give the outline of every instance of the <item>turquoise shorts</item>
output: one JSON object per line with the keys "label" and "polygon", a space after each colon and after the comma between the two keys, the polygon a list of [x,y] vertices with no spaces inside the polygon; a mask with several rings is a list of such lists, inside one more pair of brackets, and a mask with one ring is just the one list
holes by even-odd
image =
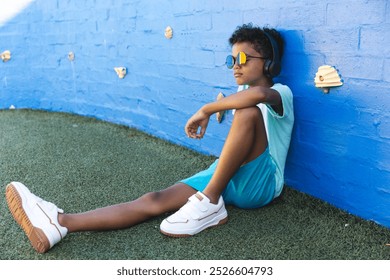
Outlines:
{"label": "turquoise shorts", "polygon": [[[276,182],[275,178],[276,166],[267,148],[259,157],[240,167],[240,168],[230,180],[222,195],[225,203],[246,209],[258,208],[266,205],[272,201],[275,195],[275,190]],[[179,181],[199,191],[203,191],[206,187],[214,173],[215,170],[218,163],[218,158],[209,168],[194,175],[186,179]]]}

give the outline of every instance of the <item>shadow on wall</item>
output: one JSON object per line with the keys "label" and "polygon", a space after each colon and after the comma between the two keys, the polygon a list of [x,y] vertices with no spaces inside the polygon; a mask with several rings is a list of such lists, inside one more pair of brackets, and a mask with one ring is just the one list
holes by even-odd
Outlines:
{"label": "shadow on wall", "polygon": [[291,30],[281,30],[281,32],[285,42],[284,54],[282,59],[283,67],[282,69],[284,69],[280,78],[287,84],[292,86],[294,90],[299,90],[295,95],[299,94],[300,90],[307,89],[303,87],[307,85],[307,81],[313,81],[312,73],[315,73],[317,69],[314,63],[316,61],[311,61],[311,57],[304,53],[304,36],[303,31]]}
{"label": "shadow on wall", "polygon": [[315,68],[315,64],[308,56],[303,53],[304,45],[304,40],[302,31],[290,30],[281,30],[281,32],[285,42],[285,46],[282,61],[282,72],[276,81],[279,81],[289,86],[293,92],[294,98],[294,108],[295,120],[291,144],[290,145],[290,150],[286,165],[286,174],[288,174],[288,166],[291,159],[292,151],[297,148],[297,142],[300,123],[300,111],[296,110],[298,108],[297,103],[303,98],[305,98],[306,93],[310,91],[308,81],[312,81],[312,74]]}
{"label": "shadow on wall", "polygon": [[322,111],[321,115],[331,113],[327,109],[332,102],[333,96],[329,95],[325,97],[323,92],[319,89],[315,87],[314,78],[319,66],[325,64],[326,58],[323,54],[309,53],[305,52],[305,44],[304,31],[296,30],[287,30],[282,32],[285,42],[285,48],[283,60],[283,72],[279,79],[286,84],[292,89],[294,97],[294,108],[295,122],[285,172],[286,182],[289,186],[323,199],[328,196],[333,196],[325,193],[319,187],[324,174],[329,168],[329,164],[321,153],[321,149],[317,149],[317,144],[321,142],[326,132],[318,126],[317,120],[314,119],[316,115],[315,111]]}

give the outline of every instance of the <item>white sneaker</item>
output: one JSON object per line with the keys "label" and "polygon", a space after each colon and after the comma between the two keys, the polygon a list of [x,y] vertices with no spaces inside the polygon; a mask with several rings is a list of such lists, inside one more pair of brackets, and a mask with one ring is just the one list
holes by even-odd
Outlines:
{"label": "white sneaker", "polygon": [[218,204],[212,204],[208,198],[202,192],[198,192],[190,197],[187,203],[179,210],[175,213],[164,220],[160,226],[160,230],[163,234],[174,237],[182,237],[191,236],[198,233],[207,228],[223,224],[227,222],[227,214],[222,197],[219,198]]}
{"label": "white sneaker", "polygon": [[26,234],[35,250],[40,253],[46,252],[62,239],[65,237],[68,231],[67,228],[61,226],[58,222],[58,213],[63,213],[63,210],[58,208],[52,203],[45,201],[31,193],[26,186],[18,182],[13,182],[6,186],[6,198],[10,212],[11,212],[16,222],[19,224]]}

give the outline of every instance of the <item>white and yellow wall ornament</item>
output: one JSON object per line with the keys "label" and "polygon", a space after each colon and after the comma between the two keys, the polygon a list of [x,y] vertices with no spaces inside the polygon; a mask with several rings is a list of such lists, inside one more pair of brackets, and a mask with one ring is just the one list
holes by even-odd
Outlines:
{"label": "white and yellow wall ornament", "polygon": [[120,79],[122,79],[126,76],[127,72],[127,71],[126,67],[122,67],[124,66],[120,67],[114,67],[114,69]]}
{"label": "white and yellow wall ornament", "polygon": [[167,26],[165,30],[165,33],[164,34],[167,39],[172,39],[173,35],[173,31],[171,27],[169,26]]}
{"label": "white and yellow wall ornament", "polygon": [[11,58],[11,52],[8,50],[5,51],[0,54],[0,56],[2,61],[5,62],[9,61]]}
{"label": "white and yellow wall ornament", "polygon": [[321,88],[324,92],[325,93],[329,93],[330,88],[335,87],[337,87],[343,85],[343,83],[339,74],[337,70],[332,66],[326,65],[324,65],[319,67],[314,80],[316,88]]}

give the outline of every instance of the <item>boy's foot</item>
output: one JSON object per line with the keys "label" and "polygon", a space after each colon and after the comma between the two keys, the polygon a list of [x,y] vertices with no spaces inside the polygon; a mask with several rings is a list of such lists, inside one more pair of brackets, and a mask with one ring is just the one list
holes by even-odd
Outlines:
{"label": "boy's foot", "polygon": [[40,253],[46,252],[63,238],[64,238],[67,233],[67,228],[61,226],[58,222],[58,213],[63,213],[63,210],[58,208],[52,203],[45,201],[31,193],[26,186],[18,182],[13,182],[6,186],[6,198],[9,209],[15,220],[19,224],[26,234],[35,250]]}
{"label": "boy's foot", "polygon": [[208,198],[203,193],[199,192],[189,198],[188,202],[179,210],[175,213],[164,220],[160,226],[160,230],[163,234],[174,237],[185,237],[194,235],[207,228],[223,224],[227,222],[227,214],[222,197],[219,198],[218,204],[212,204]]}

